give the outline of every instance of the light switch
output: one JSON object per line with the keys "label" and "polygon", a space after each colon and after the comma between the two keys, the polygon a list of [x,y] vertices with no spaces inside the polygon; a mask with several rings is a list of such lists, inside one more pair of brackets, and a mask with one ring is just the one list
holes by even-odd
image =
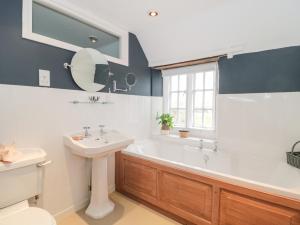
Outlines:
{"label": "light switch", "polygon": [[51,87],[50,86],[50,71],[46,70],[39,70],[39,86]]}

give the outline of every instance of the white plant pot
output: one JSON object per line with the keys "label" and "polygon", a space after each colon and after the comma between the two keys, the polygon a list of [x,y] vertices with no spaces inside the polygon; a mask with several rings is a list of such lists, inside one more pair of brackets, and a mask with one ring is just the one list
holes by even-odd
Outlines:
{"label": "white plant pot", "polygon": [[169,135],[170,134],[170,130],[162,130],[161,128],[161,134],[164,135]]}

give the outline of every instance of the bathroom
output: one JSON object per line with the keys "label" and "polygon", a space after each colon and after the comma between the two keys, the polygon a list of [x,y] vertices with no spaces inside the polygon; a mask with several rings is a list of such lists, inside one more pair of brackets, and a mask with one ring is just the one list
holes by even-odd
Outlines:
{"label": "bathroom", "polygon": [[0,10],[0,176],[0,224],[7,225],[114,225],[175,224],[230,225],[300,225],[300,147],[297,143],[300,139],[300,29],[299,0],[240,1],[236,0],[162,1],[80,0],[2,0]]}

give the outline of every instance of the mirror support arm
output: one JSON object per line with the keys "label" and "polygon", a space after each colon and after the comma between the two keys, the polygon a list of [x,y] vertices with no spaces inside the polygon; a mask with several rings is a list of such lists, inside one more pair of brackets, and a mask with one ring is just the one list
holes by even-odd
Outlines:
{"label": "mirror support arm", "polygon": [[65,69],[68,69],[72,67],[73,66],[67,63],[64,63],[63,65]]}

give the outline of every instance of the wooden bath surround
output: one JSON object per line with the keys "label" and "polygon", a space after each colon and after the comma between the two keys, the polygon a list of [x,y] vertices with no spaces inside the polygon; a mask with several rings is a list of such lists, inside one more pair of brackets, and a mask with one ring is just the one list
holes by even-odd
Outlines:
{"label": "wooden bath surround", "polygon": [[300,225],[300,201],[258,191],[231,184],[220,180],[203,176],[147,160],[117,152],[116,155],[116,190],[121,193],[141,202],[184,224],[215,225]]}

